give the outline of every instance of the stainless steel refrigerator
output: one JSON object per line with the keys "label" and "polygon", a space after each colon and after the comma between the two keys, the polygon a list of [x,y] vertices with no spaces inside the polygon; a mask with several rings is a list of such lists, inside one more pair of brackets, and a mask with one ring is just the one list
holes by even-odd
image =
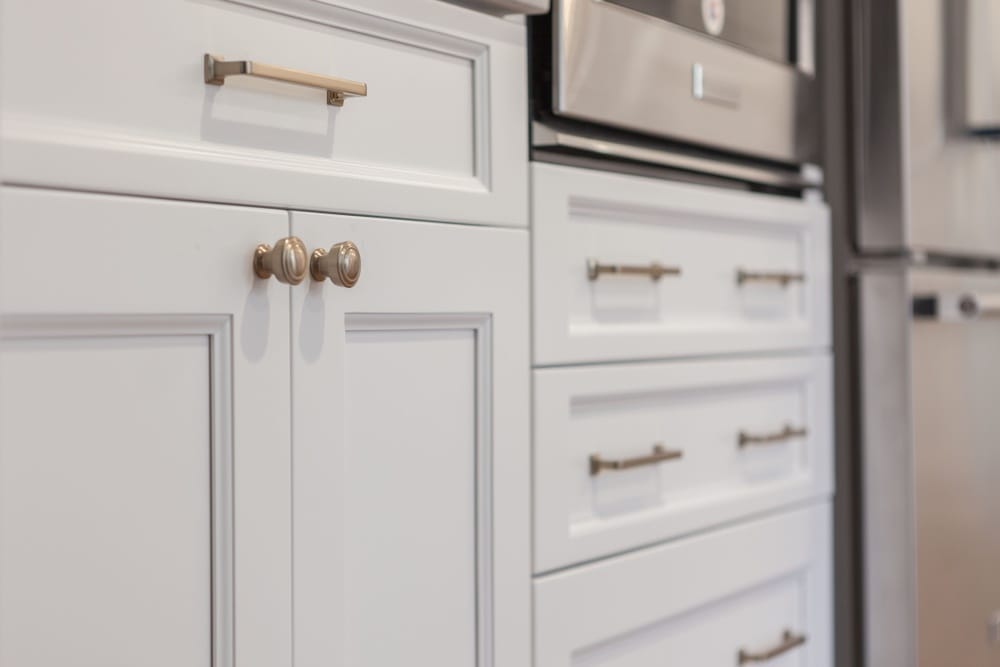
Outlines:
{"label": "stainless steel refrigerator", "polygon": [[856,0],[854,91],[858,206],[853,259],[857,337],[857,395],[860,423],[861,540],[864,656],[868,667],[982,667],[1000,665],[1000,2],[989,0]]}

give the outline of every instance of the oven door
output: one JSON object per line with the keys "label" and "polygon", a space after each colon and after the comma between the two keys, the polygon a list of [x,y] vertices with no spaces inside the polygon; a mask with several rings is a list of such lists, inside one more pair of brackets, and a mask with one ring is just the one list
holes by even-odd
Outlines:
{"label": "oven door", "polygon": [[760,24],[735,31],[717,23],[720,10],[725,21],[725,1],[658,3],[665,7],[691,5],[704,9],[703,28],[692,22],[691,11],[658,11],[659,17],[645,11],[640,0],[555,0],[553,4],[553,113],[563,117],[597,123],[718,150],[798,165],[818,160],[817,92],[813,74],[813,20],[810,0],[782,0],[775,5],[780,11],[765,12],[773,38],[760,40]]}

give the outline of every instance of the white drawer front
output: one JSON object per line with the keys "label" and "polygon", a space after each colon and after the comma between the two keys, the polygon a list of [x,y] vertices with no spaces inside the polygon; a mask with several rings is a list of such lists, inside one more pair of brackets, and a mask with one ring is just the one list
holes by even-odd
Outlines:
{"label": "white drawer front", "polygon": [[[342,0],[161,1],[105,0],[54,5],[27,0],[10,0],[4,4],[1,44],[5,181],[185,198],[476,223],[525,226],[527,222],[525,26],[430,0]],[[324,90],[245,76],[228,77],[222,86],[205,84],[205,53],[367,83],[367,97],[349,97],[343,107],[328,106]]]}
{"label": "white drawer front", "polygon": [[667,665],[739,667],[741,650],[757,656],[779,648],[785,641],[785,632],[804,641],[765,662],[776,667],[828,667],[832,662],[830,505],[819,505],[741,525],[676,543],[537,579],[535,585],[536,666],[543,667],[660,667]]}
{"label": "white drawer front", "polygon": [[535,572],[542,572],[641,546],[832,492],[831,366],[829,356],[740,360],[682,361],[644,364],[542,369],[534,371],[535,417]]}
{"label": "white drawer front", "polygon": [[[534,293],[535,363],[544,365],[586,361],[637,359],[715,353],[817,348],[829,345],[829,301],[830,277],[828,209],[818,202],[726,190],[536,163],[533,168]],[[657,279],[643,274],[590,273],[587,263],[596,262],[603,267],[648,268],[652,264],[679,269],[679,275],[663,275]],[[747,279],[740,283],[741,270]]]}

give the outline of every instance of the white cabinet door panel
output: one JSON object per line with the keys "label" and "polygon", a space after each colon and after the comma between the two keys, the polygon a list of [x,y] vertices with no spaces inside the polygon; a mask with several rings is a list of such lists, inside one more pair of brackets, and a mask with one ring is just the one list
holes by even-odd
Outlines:
{"label": "white cabinet door panel", "polygon": [[[737,191],[539,163],[532,164],[534,363],[540,365],[649,359],[727,353],[819,349],[829,347],[830,273],[828,208],[821,202]],[[677,271],[673,274],[648,275],[653,266]]]}
{"label": "white cabinet door panel", "polygon": [[[824,503],[744,523],[677,542],[542,577],[535,581],[535,665],[550,667],[660,667],[664,665],[740,667],[745,664],[763,663],[783,667],[830,667],[833,659],[832,637],[831,506]],[[740,661],[741,651],[760,659]],[[770,659],[763,658],[769,651],[779,651]]]}
{"label": "white cabinet door panel", "polygon": [[[292,208],[514,226],[527,226],[526,27],[431,0],[252,0],[248,2],[168,0],[153,2],[110,0],[52,6],[27,0],[6,0],[0,38],[5,182]],[[205,83],[204,54],[367,83],[367,97],[349,97],[342,107],[328,106],[325,90],[246,76],[229,76],[221,86]]]}
{"label": "white cabinet door panel", "polygon": [[[833,480],[831,373],[829,356],[687,361],[542,369],[534,371],[535,572],[541,572],[635,548],[830,494]],[[634,461],[629,469],[592,468],[593,456],[606,463]],[[650,459],[656,445],[675,458]]]}
{"label": "white cabinet door panel", "polygon": [[359,282],[351,289],[315,282],[292,293],[295,612],[295,655],[299,666],[373,667],[416,663],[450,667],[522,667],[530,662],[530,473],[528,412],[527,233],[293,212],[292,229],[312,249],[350,240],[359,246],[363,266]]}
{"label": "white cabinet door panel", "polygon": [[255,245],[287,235],[286,213],[7,188],[3,192],[4,229],[0,257],[0,374],[0,666],[45,667],[52,665],[128,665],[246,667],[289,665],[291,652],[288,287],[253,277],[250,260]]}

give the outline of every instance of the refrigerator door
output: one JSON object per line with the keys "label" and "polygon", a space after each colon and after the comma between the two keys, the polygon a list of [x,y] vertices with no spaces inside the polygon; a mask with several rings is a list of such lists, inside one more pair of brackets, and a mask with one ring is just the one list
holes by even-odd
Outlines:
{"label": "refrigerator door", "polygon": [[1000,664],[1000,277],[982,272],[923,269],[866,272],[858,281],[863,394],[862,443],[867,664],[871,667],[983,667]]}
{"label": "refrigerator door", "polygon": [[856,111],[858,167],[856,171],[860,205],[855,243],[864,254],[922,252],[953,256],[1000,258],[1000,222],[995,213],[1000,207],[1000,140],[980,134],[981,127],[970,127],[964,87],[977,92],[975,99],[1000,92],[984,86],[981,79],[993,76],[993,50],[972,39],[982,30],[969,34],[969,16],[981,1],[945,2],[938,0],[860,0],[861,29],[856,31]]}
{"label": "refrigerator door", "polygon": [[913,271],[909,280],[917,306],[935,304],[935,312],[914,319],[911,336],[916,524],[919,661],[921,666],[980,667],[1000,664],[1000,279],[966,275],[956,272]]}

